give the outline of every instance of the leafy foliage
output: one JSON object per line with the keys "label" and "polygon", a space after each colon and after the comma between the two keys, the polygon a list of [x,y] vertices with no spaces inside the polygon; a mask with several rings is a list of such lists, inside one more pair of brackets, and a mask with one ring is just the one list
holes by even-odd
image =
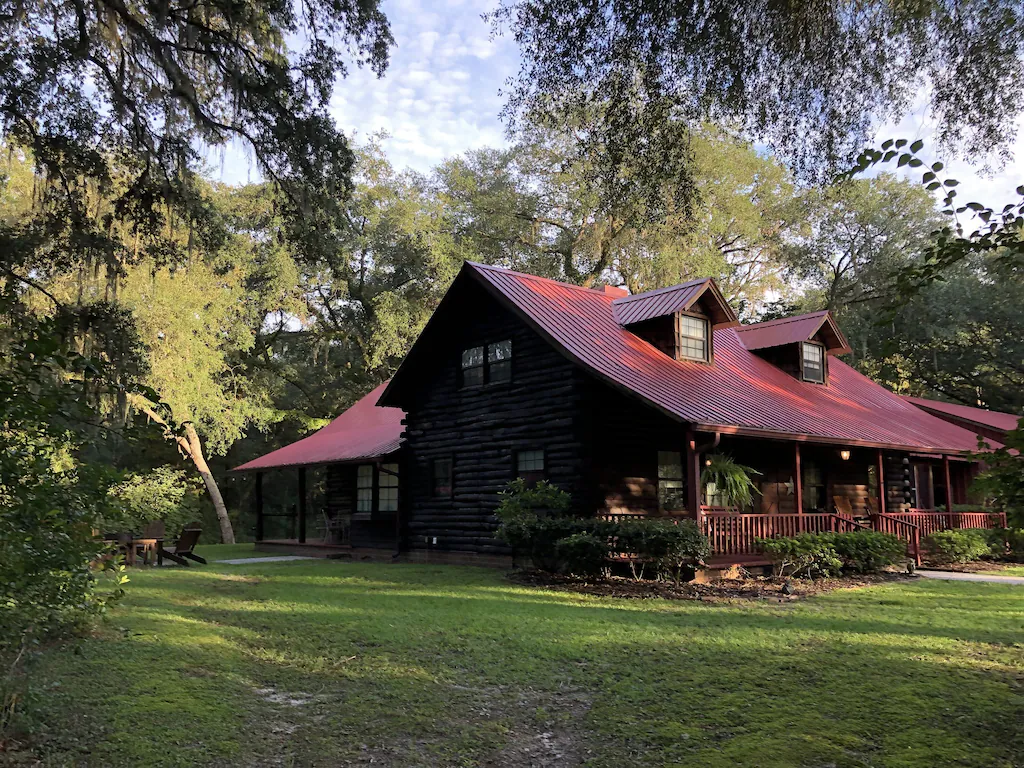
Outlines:
{"label": "leafy foliage", "polygon": [[955,563],[963,563],[977,560],[992,553],[992,548],[989,531],[982,529],[960,529],[952,530],[938,531],[926,537],[923,543],[926,549],[940,562]]}
{"label": "leafy foliage", "polygon": [[840,573],[843,563],[830,537],[806,533],[793,537],[782,537],[756,540],[756,544],[773,563],[776,575],[781,576],[800,576],[811,578],[834,576]]}
{"label": "leafy foliage", "polygon": [[907,559],[907,546],[898,536],[874,531],[861,530],[838,534],[832,534],[830,538],[832,545],[843,562],[843,571],[850,573],[875,573]]}
{"label": "leafy foliage", "polygon": [[750,476],[761,474],[752,468],[736,463],[730,456],[723,454],[712,454],[707,456],[701,476],[701,484],[705,487],[713,484],[716,495],[721,496],[726,506],[733,506],[743,509],[752,506],[754,495],[760,493]]}
{"label": "leafy foliage", "polygon": [[557,540],[554,545],[554,552],[560,562],[561,569],[570,574],[582,577],[595,577],[601,574],[606,567],[609,550],[608,540],[590,533],[576,533]]}
{"label": "leafy foliage", "polygon": [[523,63],[512,89],[506,112],[514,120],[569,126],[605,153],[604,164],[613,169],[626,167],[637,147],[655,155],[665,142],[660,127],[668,120],[693,126],[707,119],[736,124],[750,135],[762,138],[802,174],[821,179],[829,168],[853,158],[867,140],[876,120],[905,113],[927,81],[931,109],[943,145],[981,152],[1006,150],[1015,134],[1015,120],[1024,106],[1024,84],[1019,39],[1024,23],[1024,8],[992,0],[952,3],[937,0],[908,4],[874,1],[853,6],[839,0],[824,2],[707,2],[695,6],[639,0],[593,2],[568,6],[549,0],[507,0],[492,17],[497,31],[510,28],[521,48]]}

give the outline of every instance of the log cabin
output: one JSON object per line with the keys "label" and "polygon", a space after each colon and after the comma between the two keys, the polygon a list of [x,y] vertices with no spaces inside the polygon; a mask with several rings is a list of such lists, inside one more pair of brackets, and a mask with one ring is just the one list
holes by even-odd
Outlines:
{"label": "log cabin", "polygon": [[[830,312],[818,312],[742,326],[712,278],[633,295],[615,287],[587,288],[467,261],[392,379],[374,390],[318,433],[236,468],[256,475],[256,538],[263,549],[305,547],[417,561],[509,564],[510,550],[494,536],[499,493],[513,478],[545,479],[568,492],[578,515],[691,518],[709,535],[718,564],[759,562],[754,537],[817,530],[845,530],[866,525],[902,536],[914,548],[920,537],[940,528],[999,525],[988,513],[953,510],[967,503],[978,443],[975,433],[902,399],[840,360],[850,347]],[[299,472],[298,537],[284,540],[264,536],[261,484],[266,473],[293,468]],[[754,469],[758,493],[751,509],[723,509],[714,487],[700,482],[703,463],[712,453],[723,453]],[[326,486],[321,537],[307,538],[306,469],[320,468]]]}

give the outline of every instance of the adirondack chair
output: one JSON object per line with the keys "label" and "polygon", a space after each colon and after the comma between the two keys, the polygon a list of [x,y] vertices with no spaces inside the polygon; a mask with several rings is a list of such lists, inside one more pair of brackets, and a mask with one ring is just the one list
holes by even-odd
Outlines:
{"label": "adirondack chair", "polygon": [[158,554],[158,565],[162,565],[165,557],[183,566],[190,566],[189,560],[193,560],[202,564],[208,563],[205,559],[195,554],[193,550],[198,542],[202,530],[197,526],[187,526],[182,532],[175,544],[169,547],[161,545]]}
{"label": "adirondack chair", "polygon": [[836,495],[833,499],[836,511],[840,515],[852,519],[854,514],[851,502],[848,497]]}

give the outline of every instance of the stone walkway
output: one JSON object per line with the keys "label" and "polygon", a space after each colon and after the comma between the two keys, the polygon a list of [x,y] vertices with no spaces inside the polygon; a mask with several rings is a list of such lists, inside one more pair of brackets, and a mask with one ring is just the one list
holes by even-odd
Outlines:
{"label": "stone walkway", "polygon": [[268,557],[259,557],[219,560],[214,562],[221,564],[225,564],[236,565],[262,563],[285,562],[303,560],[312,560],[317,558],[305,556],[270,556]]}
{"label": "stone walkway", "polygon": [[960,581],[968,581],[1009,584],[1024,585],[1024,577],[992,575],[973,573],[952,572],[946,571],[918,569],[917,573],[921,576],[934,579],[940,579]]}

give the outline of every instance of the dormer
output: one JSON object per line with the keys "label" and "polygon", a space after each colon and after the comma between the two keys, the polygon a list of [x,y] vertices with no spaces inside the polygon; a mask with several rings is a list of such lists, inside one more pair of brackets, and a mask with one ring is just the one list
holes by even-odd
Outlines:
{"label": "dormer", "polygon": [[675,359],[713,363],[713,331],[718,328],[735,327],[739,320],[712,279],[707,278],[678,285],[619,298],[612,302],[615,319],[620,325]]}
{"label": "dormer", "polygon": [[815,384],[824,385],[828,383],[828,355],[846,354],[851,351],[847,341],[828,310],[813,313],[738,327],[736,331],[740,340],[746,348],[798,379]]}

